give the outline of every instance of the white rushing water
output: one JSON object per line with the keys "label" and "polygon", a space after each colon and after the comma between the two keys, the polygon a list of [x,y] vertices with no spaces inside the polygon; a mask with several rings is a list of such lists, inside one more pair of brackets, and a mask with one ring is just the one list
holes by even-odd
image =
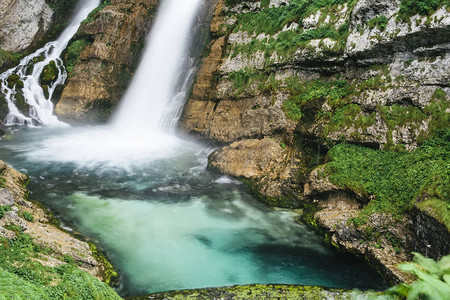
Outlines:
{"label": "white rushing water", "polygon": [[167,118],[173,118],[172,112],[177,110],[182,104],[181,99],[177,99],[175,92],[185,60],[188,59],[189,34],[192,28],[201,0],[164,0],[161,5],[159,13],[150,33],[150,37],[147,42],[142,60],[124,97],[119,105],[119,109],[113,118],[113,125],[119,130],[123,129],[141,132],[151,130],[161,130],[164,124],[170,124],[171,128],[164,129],[173,130],[173,122],[163,122]]}
{"label": "white rushing water", "polygon": [[[19,65],[6,71],[0,75],[0,90],[4,95],[8,105],[9,112],[3,123],[7,126],[19,125],[21,126],[25,125],[32,126],[37,124],[56,125],[63,125],[53,114],[53,105],[51,99],[56,87],[64,83],[67,77],[67,74],[60,57],[70,40],[76,33],[82,21],[87,18],[88,14],[99,5],[100,0],[85,0],[82,4],[69,25],[63,32],[58,40],[48,43],[42,48],[22,59]],[[49,65],[52,61],[58,71],[56,77],[48,87],[48,91],[46,94],[40,84],[40,78],[45,66]],[[13,75],[18,76],[23,83],[22,93],[25,101],[29,107],[29,112],[21,112],[16,105],[18,89],[13,85],[12,81],[8,82],[8,78]]]}

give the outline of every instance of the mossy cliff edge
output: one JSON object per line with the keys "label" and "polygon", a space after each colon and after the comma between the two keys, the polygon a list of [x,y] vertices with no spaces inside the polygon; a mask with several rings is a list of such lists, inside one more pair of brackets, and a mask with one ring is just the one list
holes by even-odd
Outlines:
{"label": "mossy cliff edge", "polygon": [[208,54],[204,58],[181,120],[182,129],[206,139],[216,141],[222,146],[209,157],[209,166],[222,173],[239,177],[247,183],[257,196],[270,205],[304,209],[302,220],[320,232],[326,241],[343,251],[352,252],[365,258],[389,280],[395,282],[410,279],[395,267],[397,263],[409,260],[411,251],[417,251],[437,259],[449,253],[449,190],[450,138],[448,130],[450,107],[449,67],[450,17],[448,1],[296,0],[262,1],[241,1],[219,0],[211,24],[211,41]]}
{"label": "mossy cliff edge", "polygon": [[57,222],[46,209],[28,199],[28,191],[25,186],[29,177],[16,171],[0,160],[0,299],[122,299],[106,283],[111,284],[118,275],[103,255],[98,252],[94,244],[89,244],[62,230],[57,226]]}

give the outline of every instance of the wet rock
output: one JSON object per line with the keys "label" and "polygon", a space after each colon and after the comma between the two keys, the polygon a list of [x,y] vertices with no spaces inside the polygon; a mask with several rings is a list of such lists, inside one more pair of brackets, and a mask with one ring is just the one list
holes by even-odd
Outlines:
{"label": "wet rock", "polygon": [[437,260],[450,253],[450,232],[447,225],[431,214],[429,209],[419,207],[420,204],[413,207],[412,214],[413,223],[412,226],[412,235],[408,236],[408,247],[413,251],[418,252],[426,256]]}

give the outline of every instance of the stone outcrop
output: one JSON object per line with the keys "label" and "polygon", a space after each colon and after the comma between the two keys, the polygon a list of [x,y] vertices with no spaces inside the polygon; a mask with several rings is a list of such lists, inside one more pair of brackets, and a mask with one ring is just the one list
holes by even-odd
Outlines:
{"label": "stone outcrop", "polygon": [[50,25],[52,24],[54,12],[44,0],[26,1],[28,0],[2,0],[0,3],[0,47],[6,51],[17,52],[24,50],[38,40],[50,29]]}
{"label": "stone outcrop", "polygon": [[112,0],[109,5],[103,5],[89,16],[82,24],[76,35],[69,44],[65,58],[69,73],[67,84],[55,109],[55,113],[62,119],[74,121],[85,120],[99,120],[106,119],[126,89],[139,60],[140,53],[144,46],[146,36],[156,11],[158,0],[147,1],[143,0],[124,1],[120,0]]}
{"label": "stone outcrop", "polygon": [[27,176],[9,167],[2,161],[0,161],[0,208],[8,207],[9,208],[0,219],[0,236],[11,240],[16,238],[15,232],[9,229],[11,225],[18,227],[26,234],[32,237],[35,244],[48,249],[47,254],[43,254],[33,259],[45,266],[54,267],[68,263],[63,258],[71,257],[78,264],[79,268],[93,275],[101,280],[105,280],[105,270],[111,266],[106,266],[103,261],[98,261],[87,243],[76,238],[64,231],[52,225],[52,216],[42,208],[36,204],[27,200],[28,190],[24,187],[28,181]]}
{"label": "stone outcrop", "polygon": [[408,240],[410,250],[417,252],[422,253],[426,256],[437,260],[450,253],[450,237],[449,224],[446,224],[434,216],[430,210],[425,208],[420,207],[420,203],[414,206],[412,213],[412,233]]}
{"label": "stone outcrop", "polygon": [[297,207],[298,203],[292,197],[293,194],[300,192],[301,187],[295,179],[304,164],[297,153],[290,149],[286,149],[285,145],[270,138],[265,138],[261,140],[255,139],[249,139],[233,143],[229,146],[224,147],[212,154],[209,158],[209,167],[218,170],[219,172],[227,174],[247,180],[256,194],[263,196],[261,199],[271,205],[286,207]]}
{"label": "stone outcrop", "polygon": [[350,252],[362,257],[383,275],[386,280],[392,283],[407,282],[414,280],[412,276],[398,269],[397,264],[407,262],[410,258],[407,251],[408,238],[411,234],[409,225],[412,221],[405,216],[402,220],[395,221],[389,214],[377,213],[371,215],[367,223],[359,226],[352,223],[351,219],[359,216],[363,207],[363,202],[367,202],[362,196],[339,188],[332,184],[325,175],[318,175],[323,173],[323,167],[319,167],[312,172],[305,185],[304,200],[317,205],[317,211],[304,220],[325,236],[325,240],[345,252]]}

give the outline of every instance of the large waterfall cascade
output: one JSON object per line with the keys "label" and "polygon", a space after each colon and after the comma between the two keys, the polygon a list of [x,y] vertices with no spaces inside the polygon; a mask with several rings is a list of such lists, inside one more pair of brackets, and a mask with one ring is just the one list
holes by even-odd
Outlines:
{"label": "large waterfall cascade", "polygon": [[[128,130],[138,131],[159,130],[166,124],[165,119],[173,117],[172,112],[177,111],[182,102],[174,101],[175,93],[179,79],[185,61],[188,57],[189,33],[193,29],[193,24],[202,0],[164,0],[157,18],[151,30],[141,62],[126,93],[121,102],[118,110],[113,119],[113,125]],[[164,128],[171,130],[172,128]]]}
{"label": "large waterfall cascade", "polygon": [[[56,88],[60,85],[64,83],[67,77],[67,73],[60,58],[61,54],[67,46],[68,43],[77,31],[82,21],[87,18],[88,14],[99,5],[100,0],[85,0],[80,7],[69,26],[64,30],[58,40],[47,43],[44,47],[25,57],[21,60],[19,65],[6,71],[0,75],[0,90],[4,95],[8,105],[9,112],[4,121],[4,125],[8,126],[17,125],[26,125],[31,126],[39,124],[54,125],[59,125],[63,124],[53,114],[53,105],[51,99]],[[46,94],[40,84],[40,77],[45,67],[51,63],[53,62],[58,71],[54,80],[47,88]],[[23,84],[22,92],[25,101],[29,107],[28,115],[20,110],[16,105],[17,95],[17,87],[8,80],[13,75],[19,76],[16,82],[21,81]]]}

